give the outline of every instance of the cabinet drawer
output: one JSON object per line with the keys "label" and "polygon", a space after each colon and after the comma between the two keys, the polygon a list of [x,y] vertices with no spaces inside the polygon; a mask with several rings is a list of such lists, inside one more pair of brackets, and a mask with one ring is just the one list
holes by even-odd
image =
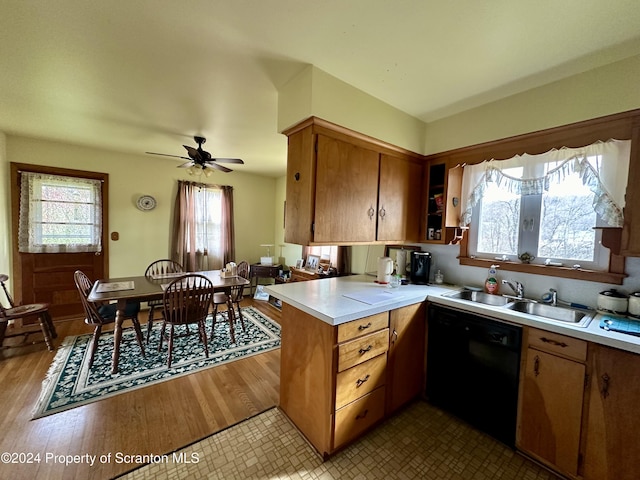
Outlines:
{"label": "cabinet drawer", "polygon": [[585,361],[587,354],[587,342],[582,340],[551,332],[530,328],[528,336],[528,345],[535,348],[555,354],[571,358],[580,361]]}
{"label": "cabinet drawer", "polygon": [[355,339],[349,342],[338,345],[338,372],[341,372],[356,365],[360,364],[387,351],[389,343],[389,328]]}
{"label": "cabinet drawer", "polygon": [[381,329],[388,327],[388,321],[389,317],[388,312],[378,314],[374,315],[342,324],[338,326],[338,343],[341,343],[363,335],[371,333]]}
{"label": "cabinet drawer", "polygon": [[367,429],[383,418],[384,414],[385,387],[381,387],[335,412],[334,449],[335,449],[354,439]]}
{"label": "cabinet drawer", "polygon": [[372,391],[385,384],[386,376],[386,368],[387,360],[386,355],[383,354],[337,374],[336,383],[336,410]]}

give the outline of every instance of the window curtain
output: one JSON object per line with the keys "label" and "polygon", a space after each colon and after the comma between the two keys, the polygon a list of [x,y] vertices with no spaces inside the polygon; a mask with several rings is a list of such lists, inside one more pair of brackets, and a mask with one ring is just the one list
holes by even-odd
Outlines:
{"label": "window curtain", "polygon": [[102,199],[101,194],[102,182],[98,180],[74,177],[61,176],[31,172],[21,172],[18,241],[19,253],[69,253],[102,252]]}
{"label": "window curtain", "polygon": [[[541,194],[548,189],[551,184],[561,183],[568,176],[577,173],[584,184],[595,194],[593,206],[594,210],[610,227],[623,227],[623,211],[629,166],[631,140],[611,140],[604,142],[600,141],[585,147],[577,148],[562,147],[539,155],[522,154],[505,160],[492,159],[464,167],[461,198],[461,213],[460,226],[468,226],[471,222],[473,208],[482,198],[487,185],[493,182],[510,193],[521,195]],[[515,178],[504,173],[508,168],[542,166],[548,164],[554,165],[542,175],[534,178]]]}
{"label": "window curtain", "polygon": [[[178,188],[174,208],[174,225],[171,243],[171,258],[181,264],[186,271],[199,271],[215,269],[219,269],[227,263],[235,258],[235,239],[233,217],[233,188],[229,186],[216,186],[183,181],[178,181]],[[220,193],[219,215],[220,219],[219,223],[211,220],[217,218],[218,213],[213,210],[219,208],[210,200],[216,198],[212,195],[217,189]]]}
{"label": "window curtain", "polygon": [[222,186],[222,203],[221,207],[222,213],[222,227],[221,236],[223,255],[223,266],[230,262],[235,261],[235,233],[234,224],[233,187],[229,186]]}

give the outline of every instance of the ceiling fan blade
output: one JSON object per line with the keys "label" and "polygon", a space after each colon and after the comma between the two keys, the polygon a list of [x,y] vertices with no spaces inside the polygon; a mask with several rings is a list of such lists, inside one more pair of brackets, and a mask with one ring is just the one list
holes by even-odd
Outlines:
{"label": "ceiling fan blade", "polygon": [[232,169],[226,167],[218,164],[214,162],[205,162],[206,167],[209,168],[213,168],[221,171],[227,173],[232,171]]}
{"label": "ceiling fan blade", "polygon": [[213,158],[212,161],[214,161],[222,163],[243,164],[245,163],[242,159],[234,158]]}
{"label": "ceiling fan blade", "polygon": [[195,162],[192,160],[189,161],[178,166],[178,168],[188,168],[192,166],[194,166]]}
{"label": "ceiling fan blade", "polygon": [[180,158],[188,160],[193,160],[187,157],[175,155],[166,154],[150,152],[145,152],[146,154],[150,154],[154,155],[171,157],[176,158]]}
{"label": "ceiling fan blade", "polygon": [[198,160],[202,160],[202,158],[200,152],[196,149],[190,146],[184,145],[183,145],[187,151],[191,159]]}

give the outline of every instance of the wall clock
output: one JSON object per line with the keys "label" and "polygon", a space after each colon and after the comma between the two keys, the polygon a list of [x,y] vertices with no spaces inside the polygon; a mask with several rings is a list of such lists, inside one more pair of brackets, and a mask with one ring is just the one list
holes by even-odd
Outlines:
{"label": "wall clock", "polygon": [[155,198],[149,195],[143,195],[138,198],[138,199],[136,203],[137,207],[138,208],[143,211],[147,211],[152,210],[156,207],[156,202]]}

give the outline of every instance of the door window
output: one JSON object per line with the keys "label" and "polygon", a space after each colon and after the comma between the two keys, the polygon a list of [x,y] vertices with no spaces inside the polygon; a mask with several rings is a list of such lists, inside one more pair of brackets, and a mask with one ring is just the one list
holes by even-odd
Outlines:
{"label": "door window", "polygon": [[19,253],[102,252],[102,217],[101,192],[102,184],[100,180],[26,172],[21,172],[19,234]]}

